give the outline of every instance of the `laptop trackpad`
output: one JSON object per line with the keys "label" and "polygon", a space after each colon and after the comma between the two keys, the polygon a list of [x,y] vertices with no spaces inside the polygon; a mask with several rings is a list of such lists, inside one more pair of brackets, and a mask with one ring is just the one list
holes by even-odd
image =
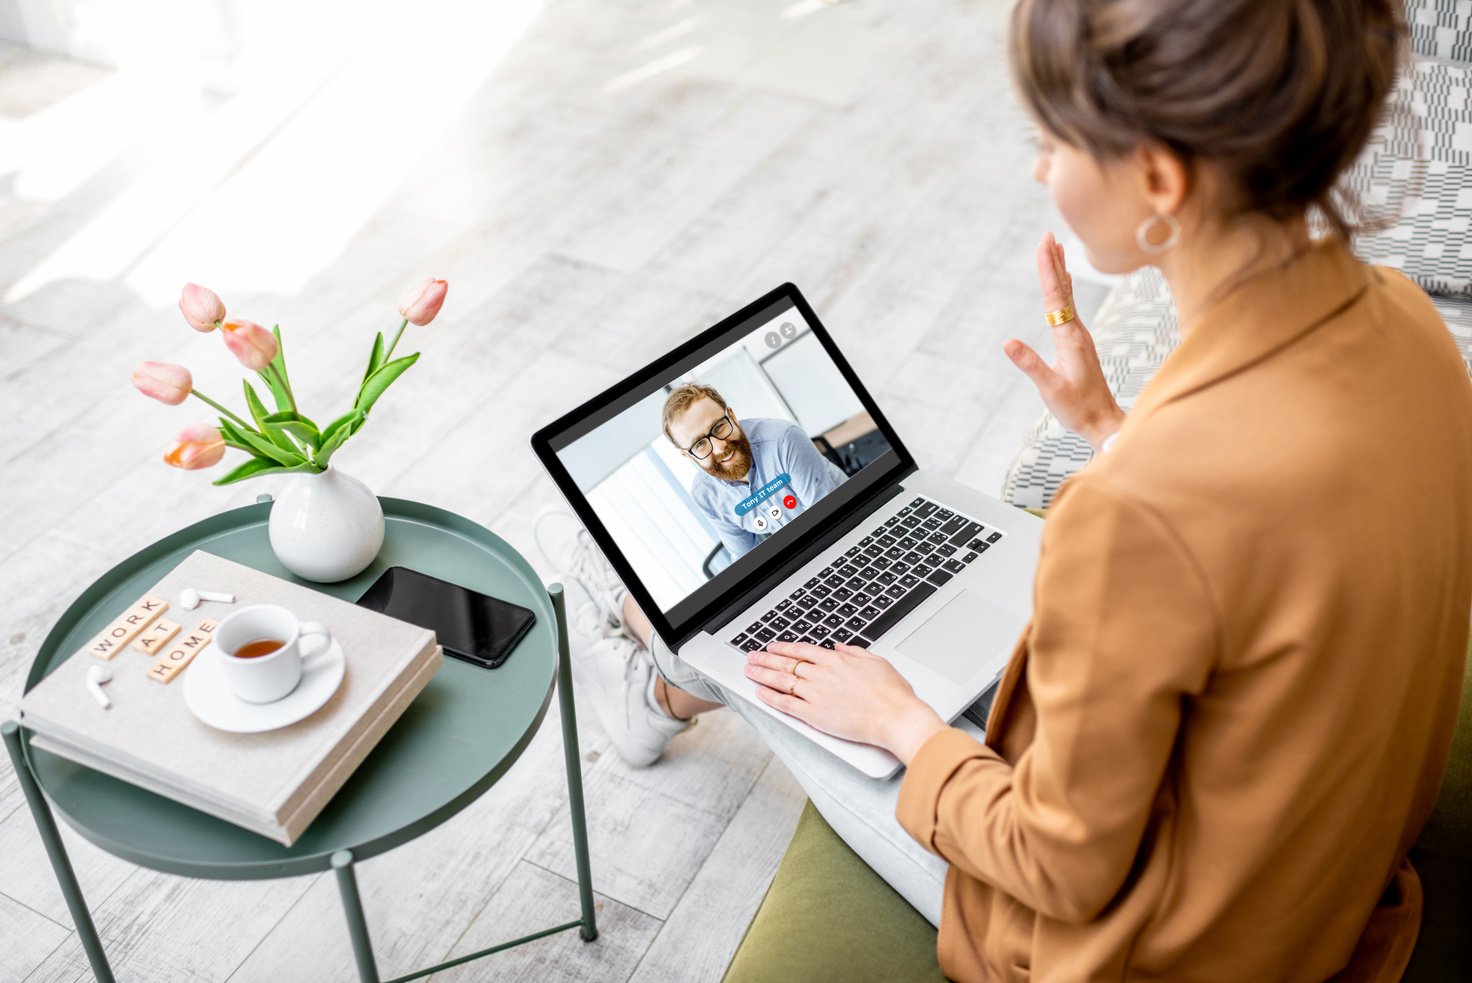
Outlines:
{"label": "laptop trackpad", "polygon": [[984,662],[1004,647],[1010,650],[1027,622],[1024,616],[971,590],[964,590],[896,646],[903,655],[960,684],[975,675]]}

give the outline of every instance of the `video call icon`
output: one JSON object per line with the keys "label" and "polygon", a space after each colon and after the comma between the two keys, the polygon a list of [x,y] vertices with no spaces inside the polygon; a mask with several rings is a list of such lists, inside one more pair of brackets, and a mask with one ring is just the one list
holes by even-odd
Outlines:
{"label": "video call icon", "polygon": [[790,341],[796,338],[798,334],[798,327],[793,322],[783,322],[776,331],[768,331],[764,336],[764,342],[770,349],[775,350],[781,347],[785,341]]}
{"label": "video call icon", "polygon": [[773,520],[780,518],[782,514],[782,509],[773,504],[768,510],[768,514]]}

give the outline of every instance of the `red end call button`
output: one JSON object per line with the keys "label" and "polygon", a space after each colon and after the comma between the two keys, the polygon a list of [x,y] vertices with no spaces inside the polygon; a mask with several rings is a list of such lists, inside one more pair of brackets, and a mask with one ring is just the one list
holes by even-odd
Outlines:
{"label": "red end call button", "polygon": [[782,502],[784,507],[789,510],[795,509],[797,505],[797,501],[794,495],[788,494],[783,498]]}

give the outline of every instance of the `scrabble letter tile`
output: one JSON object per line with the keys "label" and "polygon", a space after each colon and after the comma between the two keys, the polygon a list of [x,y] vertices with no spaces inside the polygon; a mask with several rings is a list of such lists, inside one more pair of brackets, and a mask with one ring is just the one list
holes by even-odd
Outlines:
{"label": "scrabble letter tile", "polygon": [[156,618],[168,609],[168,603],[164,599],[149,596],[140,600],[102,632],[85,650],[93,655],[110,661]]}
{"label": "scrabble letter tile", "polygon": [[166,651],[148,670],[148,677],[164,683],[169,682],[192,661],[197,654],[210,644],[216,623],[212,621],[207,620],[182,635],[168,646]]}
{"label": "scrabble letter tile", "polygon": [[132,644],[133,649],[146,655],[153,656],[180,631],[181,625],[161,618],[142,632]]}

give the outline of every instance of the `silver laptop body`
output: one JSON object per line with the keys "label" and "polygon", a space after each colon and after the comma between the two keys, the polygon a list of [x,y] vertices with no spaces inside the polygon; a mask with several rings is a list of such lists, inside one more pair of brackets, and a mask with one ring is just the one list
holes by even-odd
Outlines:
{"label": "silver laptop body", "polygon": [[[887,778],[901,767],[897,759],[879,748],[834,738],[764,704],[745,675],[746,652],[772,640],[859,644],[888,659],[941,718],[954,722],[997,680],[1028,620],[1043,520],[941,475],[920,470],[796,287],[786,283],[542,429],[532,439],[532,448],[663,640],[693,668],[871,777]],[[701,380],[702,373],[746,388],[735,412],[770,389],[781,427],[797,427],[826,447],[818,431],[833,414],[858,410],[850,419],[870,424],[868,457],[827,452],[845,464],[844,480],[824,495],[784,513],[778,505],[797,500],[802,484],[786,472],[758,487],[751,471],[752,497],[716,519],[765,531],[725,569],[712,572],[713,550],[702,565],[692,555],[717,526],[695,507],[693,485],[703,480],[660,435],[658,408],[678,383]],[[695,477],[685,480],[670,469],[683,467]],[[642,521],[631,521],[628,510],[645,510]],[[663,478],[629,478],[634,471]]]}
{"label": "silver laptop body", "polygon": [[729,641],[916,499],[927,498],[1002,534],[990,548],[922,601],[868,648],[888,659],[913,687],[917,695],[947,721],[955,721],[1000,675],[1030,615],[1032,586],[1043,520],[946,477],[922,470],[911,474],[888,500],[830,549],[818,554],[753,604],[692,638],[677,650],[682,659],[738,697],[746,700],[874,778],[888,778],[900,768],[900,762],[883,749],[832,737],[766,705],[756,695],[757,685],[744,676],[745,654]]}

